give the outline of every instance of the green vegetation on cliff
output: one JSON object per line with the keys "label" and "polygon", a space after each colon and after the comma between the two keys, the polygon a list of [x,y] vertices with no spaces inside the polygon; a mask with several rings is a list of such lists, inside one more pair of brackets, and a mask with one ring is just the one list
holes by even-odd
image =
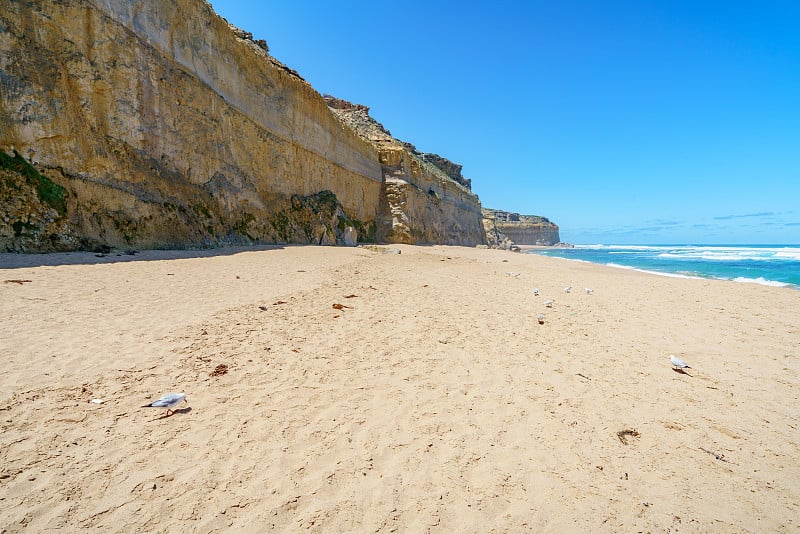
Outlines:
{"label": "green vegetation on cliff", "polygon": [[23,176],[32,184],[36,186],[38,195],[41,201],[47,204],[57,211],[62,216],[66,214],[65,189],[40,173],[18,153],[14,150],[14,157],[9,156],[4,152],[0,150],[0,168],[9,170],[17,173]]}

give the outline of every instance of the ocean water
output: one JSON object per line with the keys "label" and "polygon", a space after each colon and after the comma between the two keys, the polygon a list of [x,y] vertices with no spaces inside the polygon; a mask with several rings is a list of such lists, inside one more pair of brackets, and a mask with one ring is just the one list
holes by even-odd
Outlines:
{"label": "ocean water", "polygon": [[732,246],[714,245],[658,246],[604,245],[577,245],[573,248],[552,248],[532,249],[530,253],[657,273],[672,276],[719,279],[776,286],[789,286],[800,290],[800,245],[740,245]]}

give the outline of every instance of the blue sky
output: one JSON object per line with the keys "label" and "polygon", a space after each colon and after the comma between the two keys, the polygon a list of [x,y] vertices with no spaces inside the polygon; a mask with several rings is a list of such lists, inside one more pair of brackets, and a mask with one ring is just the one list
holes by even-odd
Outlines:
{"label": "blue sky", "polygon": [[271,54],[299,72],[316,90],[371,107],[371,115],[399,138],[460,163],[485,207],[546,216],[560,226],[562,240],[574,243],[730,244],[759,243],[800,244],[800,2],[601,1],[457,2],[283,2],[212,0],[213,8],[232,23],[267,41]]}

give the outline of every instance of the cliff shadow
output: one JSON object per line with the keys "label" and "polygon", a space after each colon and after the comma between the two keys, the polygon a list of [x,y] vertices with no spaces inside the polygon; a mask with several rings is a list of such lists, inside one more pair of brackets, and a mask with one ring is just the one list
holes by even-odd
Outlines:
{"label": "cliff shadow", "polygon": [[246,252],[278,250],[292,246],[304,246],[302,245],[272,245],[263,245],[236,246],[194,250],[168,249],[129,250],[125,251],[117,250],[102,253],[81,251],[52,253],[0,253],[0,269],[12,269],[51,266],[76,265],[91,265],[126,262],[143,261],[158,261],[178,259],[203,258],[222,256],[229,256]]}

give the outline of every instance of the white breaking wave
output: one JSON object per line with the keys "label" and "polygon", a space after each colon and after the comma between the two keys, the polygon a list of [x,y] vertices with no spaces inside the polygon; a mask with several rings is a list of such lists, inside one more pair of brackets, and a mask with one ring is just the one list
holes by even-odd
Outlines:
{"label": "white breaking wave", "polygon": [[770,280],[761,277],[755,278],[737,277],[732,280],[735,282],[752,283],[769,286],[776,287],[786,287],[791,285],[791,284]]}
{"label": "white breaking wave", "polygon": [[685,259],[713,261],[800,261],[800,249],[786,248],[762,248],[740,247],[693,247],[691,248],[673,248],[659,254],[656,257],[681,260]]}
{"label": "white breaking wave", "polygon": [[[666,277],[688,279],[708,279],[703,277],[683,274],[663,272],[643,269],[622,265],[611,263],[607,263],[604,265],[611,267],[634,271]],[[711,279],[744,283],[753,283],[767,286],[778,287],[788,287],[793,285],[791,284],[772,280],[768,280],[763,277],[754,278],[738,277],[732,279],[719,277],[711,277]]]}
{"label": "white breaking wave", "polygon": [[594,245],[575,245],[575,248],[581,249],[606,250],[633,251],[664,250],[677,248],[673,246],[663,246],[641,245],[607,245],[598,244]]}
{"label": "white breaking wave", "polygon": [[728,252],[699,252],[679,253],[669,252],[656,255],[659,258],[665,259],[688,260],[723,261],[773,261],[783,258],[778,258],[770,252],[769,255],[758,255],[741,252],[732,253]]}
{"label": "white breaking wave", "polygon": [[612,263],[607,263],[604,265],[611,267],[635,271],[645,273],[668,277],[676,278],[691,279],[701,279],[701,277],[674,273],[670,273],[658,271],[644,269]]}
{"label": "white breaking wave", "polygon": [[592,245],[578,244],[573,248],[586,249],[602,249],[625,250],[722,250],[737,251],[742,250],[765,251],[778,252],[783,251],[800,252],[800,246],[786,245],[788,246],[757,246],[735,245],[632,245],[594,244]]}
{"label": "white breaking wave", "polygon": [[684,246],[646,245],[576,245],[576,248],[595,250],[604,250],[610,255],[620,255],[634,253],[653,253],[653,257],[664,259],[685,260],[721,261],[800,261],[800,247],[758,247],[736,246]]}
{"label": "white breaking wave", "polygon": [[788,249],[776,253],[775,256],[777,258],[792,260],[800,261],[800,250]]}
{"label": "white breaking wave", "polygon": [[[551,256],[572,261],[603,264],[607,266],[674,278],[733,281],[739,283],[748,283],[776,287],[788,287],[800,289],[800,285],[794,281],[800,265],[800,246],[715,246],[711,245],[703,246],[677,245],[670,246],[636,245],[577,245],[575,249],[584,248],[586,256],[596,258],[592,260],[580,259],[581,253],[576,250],[578,258],[571,257],[567,250],[564,256]],[[593,249],[599,253],[587,252]],[[610,262],[602,261],[603,256]],[[638,266],[625,265],[631,263]]]}

